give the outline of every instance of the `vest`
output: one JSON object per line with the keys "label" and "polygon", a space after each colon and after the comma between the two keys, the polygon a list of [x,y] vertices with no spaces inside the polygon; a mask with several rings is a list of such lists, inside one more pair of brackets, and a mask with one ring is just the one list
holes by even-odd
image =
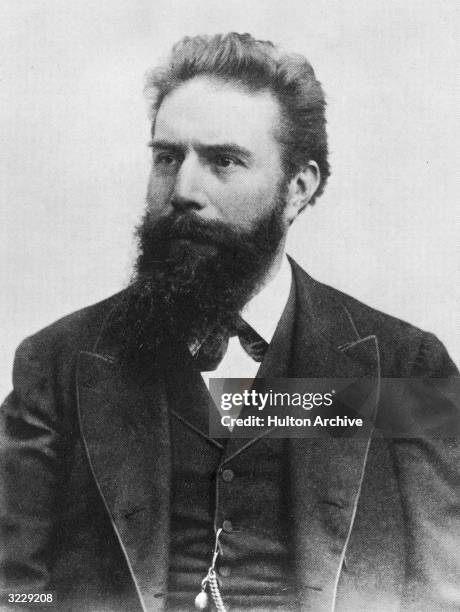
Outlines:
{"label": "vest", "polygon": [[[298,610],[295,586],[292,580],[292,560],[289,553],[293,548],[290,542],[286,440],[273,438],[265,432],[252,439],[214,438],[209,437],[208,414],[217,409],[187,350],[177,347],[169,353],[167,384],[171,419],[172,461],[172,498],[168,610],[191,610],[196,595],[211,563],[215,540],[215,529],[223,529],[219,538],[220,552],[216,565],[222,597],[229,610]],[[295,301],[291,295],[257,376],[279,377],[288,375]]]}

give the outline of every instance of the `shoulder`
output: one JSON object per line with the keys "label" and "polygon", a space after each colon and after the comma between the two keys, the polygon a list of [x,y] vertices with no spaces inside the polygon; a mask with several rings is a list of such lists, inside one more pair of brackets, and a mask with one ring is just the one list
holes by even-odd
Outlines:
{"label": "shoulder", "polygon": [[321,313],[322,317],[334,317],[337,312],[344,312],[356,331],[356,335],[362,338],[373,335],[377,338],[382,362],[382,370],[386,376],[415,376],[429,374],[442,377],[457,373],[457,369],[443,345],[434,334],[419,328],[407,322],[380,311],[339,290],[313,279],[292,260],[293,269],[297,284],[300,288],[303,299],[307,301],[314,312]]}
{"label": "shoulder", "polygon": [[383,368],[387,376],[399,376],[406,375],[416,376],[429,374],[433,376],[443,377],[456,372],[456,368],[444,346],[433,333],[419,328],[407,322],[377,310],[344,293],[337,292],[339,298],[350,313],[361,336],[375,335],[378,339]]}
{"label": "shoulder", "polygon": [[13,390],[3,405],[0,418],[4,419],[11,415],[18,419],[25,418],[28,410],[33,410],[35,415],[40,415],[48,421],[56,424],[67,413],[64,407],[72,404],[74,393],[75,369],[80,351],[92,351],[104,322],[119,300],[118,294],[96,304],[77,311],[62,318],[23,340],[16,351],[13,369]]}
{"label": "shoulder", "polygon": [[99,302],[74,312],[63,317],[28,337],[19,345],[16,356],[16,360],[22,360],[38,355],[43,359],[51,359],[57,355],[62,355],[69,352],[74,353],[81,351],[93,351],[105,322],[121,300],[124,292],[120,292]]}

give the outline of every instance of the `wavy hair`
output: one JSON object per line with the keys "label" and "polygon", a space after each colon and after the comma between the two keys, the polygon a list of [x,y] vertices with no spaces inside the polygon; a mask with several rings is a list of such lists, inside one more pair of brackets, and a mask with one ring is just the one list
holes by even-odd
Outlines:
{"label": "wavy hair", "polygon": [[323,192],[329,174],[328,151],[325,112],[326,103],[324,93],[311,65],[303,56],[296,54],[286,54],[271,42],[254,39],[251,35],[231,32],[226,34],[204,35],[184,38],[174,45],[167,63],[149,72],[145,89],[150,102],[150,110],[154,128],[156,114],[165,96],[185,82],[199,76],[208,76],[220,79],[225,82],[238,84],[250,92],[269,91],[280,104],[281,117],[276,136],[281,146],[283,170],[287,179],[291,178],[311,160],[316,162],[320,170],[320,184],[310,204]]}

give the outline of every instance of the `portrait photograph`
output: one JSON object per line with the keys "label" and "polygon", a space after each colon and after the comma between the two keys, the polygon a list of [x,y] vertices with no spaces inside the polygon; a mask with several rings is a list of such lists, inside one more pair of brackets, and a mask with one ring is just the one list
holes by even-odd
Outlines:
{"label": "portrait photograph", "polygon": [[0,67],[0,111],[3,220],[1,231],[3,286],[0,315],[3,342],[0,363],[0,610],[114,612],[149,611],[442,612],[460,608],[458,449],[460,393],[460,272],[458,188],[458,4],[453,0],[251,0],[75,0],[3,0],[0,16],[4,31]]}

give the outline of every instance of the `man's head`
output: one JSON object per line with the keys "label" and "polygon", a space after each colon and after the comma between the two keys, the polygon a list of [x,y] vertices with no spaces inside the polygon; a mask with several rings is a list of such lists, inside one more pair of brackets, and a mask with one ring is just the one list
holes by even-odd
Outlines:
{"label": "man's head", "polygon": [[210,327],[226,327],[264,281],[283,246],[289,225],[323,187],[328,174],[323,93],[308,62],[297,56],[281,56],[272,44],[256,41],[248,35],[229,34],[225,36],[186,38],[175,46],[168,65],[151,72],[148,89],[152,100],[152,169],[148,188],[146,213],[138,232],[140,249],[135,278],[129,289],[129,315],[144,337],[167,333],[186,340],[205,334]]}
{"label": "man's head", "polygon": [[206,77],[227,85],[234,90],[244,91],[249,94],[269,94],[279,110],[272,128],[280,149],[283,173],[286,179],[292,179],[299,172],[308,167],[310,161],[314,161],[319,170],[319,182],[314,193],[310,193],[309,204],[313,202],[323,192],[329,173],[324,93],[309,62],[302,55],[285,53],[270,42],[257,40],[248,34],[229,33],[224,35],[185,37],[174,46],[167,64],[156,68],[149,73],[146,89],[151,102],[152,134],[155,130],[157,114],[165,98],[175,90],[198,77]]}

